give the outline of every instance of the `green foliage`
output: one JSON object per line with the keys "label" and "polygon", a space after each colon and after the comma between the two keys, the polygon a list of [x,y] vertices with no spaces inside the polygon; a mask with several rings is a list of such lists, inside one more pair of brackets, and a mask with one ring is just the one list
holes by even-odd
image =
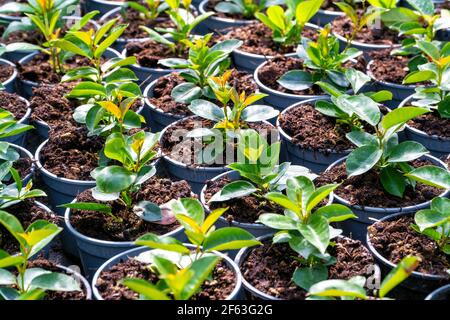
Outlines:
{"label": "green foliage", "polygon": [[141,298],[146,299],[159,300],[164,299],[187,300],[197,293],[205,280],[209,279],[214,268],[221,259],[212,251],[234,250],[262,244],[248,232],[240,228],[230,227],[215,229],[214,225],[217,220],[228,208],[215,209],[206,218],[202,205],[197,199],[183,198],[172,203],[171,210],[180,224],[184,227],[184,231],[188,239],[193,245],[195,249],[192,250],[176,239],[168,236],[164,237],[149,233],[136,240],[136,245],[143,245],[156,250],[152,250],[145,260],[151,265],[152,270],[158,274],[159,280],[155,285],[139,279],[125,279],[121,282],[131,289],[139,293]]}
{"label": "green foliage", "polygon": [[223,13],[232,14],[238,14],[242,15],[246,19],[252,19],[256,17],[256,13],[260,12],[272,5],[280,5],[284,4],[284,1],[278,0],[263,0],[259,1],[255,0],[227,0],[219,2],[215,6],[215,11]]}
{"label": "green foliage", "polygon": [[343,300],[352,300],[357,299],[366,300],[375,298],[380,299],[389,299],[385,297],[389,292],[402,282],[409,277],[412,272],[419,266],[420,258],[413,256],[407,256],[400,261],[395,268],[391,270],[387,276],[383,280],[379,289],[376,293],[374,297],[368,296],[364,287],[366,280],[364,277],[359,276],[353,277],[348,280],[335,279],[322,281],[311,286],[309,290],[309,299],[312,300],[327,298],[331,299],[340,298]]}
{"label": "green foliage", "polygon": [[143,3],[132,1],[125,2],[121,10],[123,13],[126,12],[127,8],[131,8],[139,12],[146,19],[150,20],[154,20],[160,16],[168,7],[167,3],[163,1],[159,0],[144,0]]}

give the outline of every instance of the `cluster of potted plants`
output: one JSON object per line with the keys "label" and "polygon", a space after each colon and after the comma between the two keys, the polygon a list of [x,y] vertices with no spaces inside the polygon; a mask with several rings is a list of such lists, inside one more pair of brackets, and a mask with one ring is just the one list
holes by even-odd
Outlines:
{"label": "cluster of potted plants", "polygon": [[[443,5],[421,0],[305,1],[182,0],[105,1],[97,0],[28,0],[0,5],[0,19],[10,22],[1,26],[0,94],[0,297],[9,300],[63,299],[132,300],[223,300],[227,299],[304,300],[379,300],[389,298],[441,299],[449,296],[450,270],[450,130],[450,44],[444,39],[450,28],[450,12]],[[81,264],[81,274],[52,261],[48,252],[60,242],[68,259]],[[47,206],[35,199],[48,195]]]}

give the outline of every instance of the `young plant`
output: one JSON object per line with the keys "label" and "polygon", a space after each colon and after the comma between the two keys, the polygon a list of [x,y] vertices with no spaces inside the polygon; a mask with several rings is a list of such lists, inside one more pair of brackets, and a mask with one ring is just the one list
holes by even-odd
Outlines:
{"label": "young plant", "polygon": [[189,59],[171,58],[159,60],[159,64],[176,69],[185,69],[179,74],[187,81],[178,85],[172,90],[171,95],[177,103],[189,103],[203,96],[210,99],[216,99],[215,95],[210,86],[212,77],[216,77],[223,74],[226,69],[230,66],[231,61],[229,55],[235,49],[241,46],[242,41],[233,39],[220,42],[211,47],[207,46],[213,34],[207,34],[202,38],[183,41],[189,48]]}
{"label": "young plant", "polygon": [[[183,0],[182,4],[184,8],[180,8],[180,0],[165,0],[169,7],[165,12],[167,13],[174,24],[176,28],[155,28],[154,30],[145,26],[140,27],[149,34],[150,39],[169,47],[173,53],[173,54],[180,55],[184,52],[186,46],[185,41],[191,39],[192,37],[191,33],[196,26],[203,21],[214,14],[213,12],[207,12],[196,17],[193,16],[189,9],[192,0]],[[170,41],[168,37],[170,37]]]}
{"label": "young plant", "polygon": [[414,188],[417,181],[439,188],[447,189],[450,188],[450,174],[446,169],[431,165],[426,165],[418,168],[414,168],[407,163],[418,159],[429,152],[420,143],[412,141],[406,141],[399,143],[397,133],[401,130],[408,121],[429,111],[428,109],[415,107],[402,107],[394,110],[385,115],[379,123],[373,127],[375,134],[370,134],[359,130],[350,132],[345,136],[358,147],[350,153],[346,160],[346,168],[348,177],[357,176],[365,173],[370,170],[374,170],[378,173],[381,184],[386,192],[398,197],[402,197],[407,186]]}
{"label": "young plant", "polygon": [[418,70],[409,73],[402,83],[407,84],[429,81],[433,83],[434,87],[419,87],[415,89],[416,93],[411,97],[415,100],[411,103],[416,106],[428,108],[431,111],[437,111],[442,118],[450,118],[450,80],[449,76],[450,70],[450,45],[448,42],[441,50],[434,42],[418,41],[416,46],[427,58],[430,62],[418,66]]}
{"label": "young plant", "polygon": [[255,13],[256,18],[271,29],[273,40],[282,47],[293,46],[297,45],[302,39],[302,32],[306,24],[319,10],[324,0],[309,0],[300,2],[292,0],[287,0],[286,4],[288,8],[285,10],[280,5],[273,5],[268,8],[265,14],[261,12]]}
{"label": "young plant", "polygon": [[273,243],[286,243],[300,256],[293,258],[300,262],[301,266],[296,269],[293,275],[293,281],[304,290],[308,290],[315,283],[327,279],[328,275],[327,266],[335,263],[335,258],[326,251],[335,244],[331,241],[343,231],[332,227],[329,223],[342,221],[356,217],[348,207],[338,204],[322,205],[332,191],[338,188],[337,184],[326,185],[316,188],[311,180],[304,176],[287,179],[285,193],[277,192],[269,192],[264,197],[284,208],[284,215],[273,213],[265,213],[259,216],[258,222],[280,231],[274,235]]}
{"label": "young plant", "polygon": [[268,7],[272,5],[282,5],[284,1],[276,0],[260,0],[262,1],[254,0],[226,0],[218,3],[214,6],[215,11],[228,14],[242,15],[246,19],[252,19],[256,17],[256,14],[262,11]]}
{"label": "young plant", "polygon": [[159,17],[161,13],[165,11],[168,7],[164,1],[158,0],[146,0],[141,3],[135,1],[131,1],[125,2],[122,8],[122,12],[125,12],[127,8],[131,8],[137,11],[141,14],[142,18],[150,20],[154,20]]}
{"label": "young plant", "polygon": [[[20,252],[15,255],[11,255],[4,250],[0,250],[0,296],[6,300],[35,300],[42,299],[45,295],[45,291],[81,291],[79,284],[74,278],[68,275],[56,272],[52,272],[41,268],[28,268],[28,264],[33,256],[34,256],[53,240],[63,229],[45,220],[37,220],[24,229],[18,219],[14,216],[4,211],[0,210],[0,222],[11,234],[18,241],[20,248]],[[9,270],[14,266],[17,271],[17,276]]]}
{"label": "young plant", "polygon": [[431,208],[417,211],[414,217],[415,222],[412,226],[414,230],[429,237],[434,240],[442,252],[450,256],[450,200],[445,198],[434,198],[431,203]]}
{"label": "young plant", "polygon": [[379,290],[376,291],[374,296],[368,296],[364,287],[366,280],[364,277],[360,276],[353,277],[348,280],[335,279],[322,281],[313,285],[309,290],[309,300],[324,299],[334,300],[336,298],[340,298],[343,300],[352,300],[356,299],[367,300],[371,300],[376,299],[381,300],[386,299],[387,294],[398,285],[410,276],[410,275],[418,266],[420,261],[418,257],[412,256],[407,256],[401,260],[395,268],[391,270],[381,283]]}
{"label": "young plant", "polygon": [[302,44],[298,46],[297,53],[299,58],[303,60],[305,70],[292,70],[287,72],[276,81],[286,89],[297,91],[306,90],[310,88],[317,82],[326,82],[337,87],[347,89],[350,84],[345,74],[344,63],[362,54],[362,52],[354,48],[348,48],[340,53],[340,47],[339,40],[330,34],[331,30],[331,25],[327,25],[320,31],[319,36],[316,42],[303,39]]}
{"label": "young plant", "polygon": [[159,281],[155,284],[135,278],[125,279],[121,282],[131,289],[139,293],[143,299],[159,300],[164,299],[187,300],[197,293],[204,281],[211,277],[211,273],[221,258],[214,253],[214,251],[235,250],[262,244],[248,232],[242,229],[234,227],[221,228],[216,230],[214,225],[217,220],[228,208],[222,208],[212,211],[206,218],[202,205],[197,199],[183,198],[172,203],[171,210],[180,224],[184,226],[184,232],[194,248],[193,250],[176,239],[171,237],[162,237],[155,234],[149,233],[136,240],[136,245],[142,245],[156,250],[150,251],[150,256],[147,252],[137,258],[144,259],[158,275]]}

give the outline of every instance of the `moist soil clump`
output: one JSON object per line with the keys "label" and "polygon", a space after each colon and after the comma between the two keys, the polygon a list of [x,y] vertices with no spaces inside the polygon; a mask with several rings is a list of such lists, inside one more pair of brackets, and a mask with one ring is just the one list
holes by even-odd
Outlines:
{"label": "moist soil clump", "polygon": [[[156,273],[152,272],[148,265],[133,258],[128,259],[120,262],[109,269],[102,272],[96,282],[96,286],[101,296],[106,300],[135,300],[139,298],[138,294],[121,284],[120,281],[126,278],[137,278],[146,280],[156,285],[159,279]],[[213,271],[212,276],[213,280],[207,280],[202,286],[200,291],[191,298],[193,300],[225,300],[233,290],[236,283],[235,274],[225,263],[221,261],[217,265]]]}
{"label": "moist soil clump", "polygon": [[[415,190],[410,186],[406,187],[403,198],[400,198],[387,193],[383,188],[380,181],[379,175],[375,170],[371,170],[363,174],[349,178],[347,176],[345,163],[342,163],[325,172],[314,181],[320,185],[332,183],[341,183],[334,193],[340,197],[346,200],[352,205],[356,205],[383,208],[394,208],[411,206],[426,202],[441,194],[443,190],[417,182]],[[432,165],[430,161],[415,160],[411,165],[416,168],[425,165]]]}
{"label": "moist soil clump", "polygon": [[14,69],[11,65],[7,64],[0,64],[0,82],[5,82],[10,79],[10,78],[14,73]]}
{"label": "moist soil clump", "polygon": [[427,274],[444,276],[449,277],[448,270],[450,267],[450,257],[442,252],[437,245],[432,239],[413,230],[411,225],[415,223],[412,216],[403,216],[397,219],[388,221],[381,221],[374,224],[368,228],[370,241],[376,250],[384,257],[396,265],[405,257],[411,255],[421,258],[421,262],[415,271]]}
{"label": "moist soil clump", "polygon": [[[139,237],[149,232],[162,235],[178,228],[180,224],[176,223],[168,225],[146,222],[138,217],[134,212],[132,208],[128,208],[118,201],[107,202],[111,205],[113,215],[123,221],[118,221],[111,216],[98,212],[83,210],[74,210],[71,215],[70,220],[73,227],[81,233],[87,236],[97,239],[111,241],[134,241]],[[163,205],[173,199],[192,197],[190,185],[185,181],[173,181],[167,178],[153,177],[142,185],[141,189],[132,195],[133,204],[144,200],[153,202],[159,205]],[[86,190],[78,195],[77,202],[99,202],[92,195],[90,190]]]}
{"label": "moist soil clump", "polygon": [[429,113],[422,115],[408,122],[410,126],[426,133],[426,134],[441,137],[446,139],[450,139],[450,119],[446,118],[442,118],[437,111],[434,111]]}
{"label": "moist soil clump", "polygon": [[7,91],[0,91],[0,108],[4,109],[12,113],[17,120],[20,120],[26,113],[28,108],[27,104],[18,94],[6,92]]}
{"label": "moist soil clump", "polygon": [[[257,289],[265,293],[278,298],[286,300],[304,300],[306,296],[306,292],[295,284],[292,280],[292,276],[296,268],[301,266],[300,262],[292,257],[299,256],[286,243],[278,244],[272,244],[270,240],[265,240],[263,246],[252,249],[240,267],[243,277],[253,286]],[[336,238],[336,246],[330,249],[329,253],[337,259],[336,263],[328,268],[328,275],[329,279],[348,279],[356,275],[367,276],[374,261],[368,249],[364,247],[360,241],[354,240],[347,238]]]}
{"label": "moist soil clump", "polygon": [[[160,77],[157,81],[153,91],[153,97],[149,98],[149,101],[157,108],[167,113],[183,116],[194,115],[188,108],[188,104],[176,102],[171,95],[173,88],[182,83],[187,81],[176,72],[175,72],[163,77]],[[253,79],[252,75],[246,72],[233,69],[233,71],[229,81],[230,86],[235,87],[240,94],[244,90],[247,96],[259,89]]]}
{"label": "moist soil clump", "polygon": [[386,50],[374,51],[370,53],[371,58],[373,59],[369,69],[375,79],[381,81],[390,83],[401,84],[403,80],[409,72],[408,63],[409,59],[405,56],[390,55],[391,49]]}

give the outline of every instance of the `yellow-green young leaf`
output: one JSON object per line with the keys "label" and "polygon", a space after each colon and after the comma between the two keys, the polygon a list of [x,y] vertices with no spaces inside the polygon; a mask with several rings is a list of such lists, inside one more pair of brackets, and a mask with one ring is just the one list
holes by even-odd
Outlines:
{"label": "yellow-green young leaf", "polygon": [[121,115],[122,115],[120,108],[112,102],[110,101],[100,101],[96,103],[112,114],[118,119],[121,119]]}
{"label": "yellow-green young leaf", "polygon": [[431,186],[443,189],[450,189],[450,172],[447,170],[440,167],[430,165],[426,165],[415,169],[405,175],[409,178],[418,181]]}
{"label": "yellow-green young leaf", "polygon": [[142,236],[135,241],[135,245],[141,245],[149,247],[155,249],[159,249],[187,254],[189,254],[190,250],[184,246],[181,242],[174,238],[170,237],[163,237],[150,233],[149,233],[143,236]]}
{"label": "yellow-green young leaf", "polygon": [[186,300],[196,293],[197,293],[201,286],[204,282],[211,274],[213,270],[217,264],[221,259],[219,256],[209,255],[196,260],[186,269],[190,272],[185,273],[191,275],[186,278],[186,282],[180,281],[182,285],[179,298],[183,300]]}
{"label": "yellow-green young leaf", "polygon": [[331,204],[320,208],[316,210],[313,214],[317,214],[322,216],[326,218],[327,219],[329,223],[334,222],[338,222],[354,218],[358,218],[352,211],[351,209],[346,206],[339,204]]}
{"label": "yellow-green young leaf", "polygon": [[367,298],[364,288],[356,284],[346,280],[332,279],[334,280],[326,280],[315,284],[310,287],[309,291],[309,295],[323,297],[350,297],[363,299]]}
{"label": "yellow-green young leaf", "polygon": [[409,107],[403,107],[399,108],[393,110],[383,117],[382,122],[382,126],[385,131],[394,126],[406,123],[408,121],[426,113],[430,112],[427,108]]}
{"label": "yellow-green young leaf", "polygon": [[296,221],[291,218],[290,217],[279,214],[269,213],[265,213],[260,215],[257,221],[258,222],[263,224],[271,228],[281,230],[296,230],[297,226]]}
{"label": "yellow-green young leaf", "polygon": [[337,184],[328,184],[330,185],[325,185],[318,188],[310,195],[307,201],[306,210],[308,212],[310,212],[321,202],[333,191],[340,185]]}
{"label": "yellow-green young leaf", "polygon": [[98,30],[95,35],[94,40],[94,44],[97,45],[104,36],[112,27],[117,21],[117,18],[115,19],[110,20],[102,25]]}
{"label": "yellow-green young leaf", "polygon": [[282,7],[277,5],[273,5],[275,6],[270,6],[267,10],[267,15],[271,22],[280,29],[283,30],[287,29],[286,28],[285,19],[285,13]]}
{"label": "yellow-green young leaf", "polygon": [[223,214],[225,212],[229,209],[229,207],[225,207],[223,208],[219,208],[212,211],[206,218],[204,222],[201,227],[202,232],[205,234],[207,233],[207,232],[214,224]]}
{"label": "yellow-green young leaf", "polygon": [[0,210],[0,224],[1,224],[9,231],[20,244],[25,244],[24,239],[17,234],[19,234],[24,232],[23,228],[19,220],[14,216],[5,211]]}
{"label": "yellow-green young leaf", "polygon": [[45,295],[45,291],[40,289],[34,289],[24,293],[17,298],[17,300],[41,300]]}
{"label": "yellow-green young leaf", "polygon": [[204,210],[199,200],[191,198],[183,198],[174,202],[173,202],[171,207],[173,212],[175,215],[182,214],[191,217],[199,226],[203,224],[204,218]]}
{"label": "yellow-green young leaf", "polygon": [[401,260],[399,264],[387,275],[381,284],[379,294],[380,298],[384,298],[389,292],[399,284],[409,277],[412,272],[416,269],[420,262],[419,258],[412,256],[407,256]]}
{"label": "yellow-green young leaf", "polygon": [[202,231],[199,225],[190,217],[186,215],[182,214],[176,214],[175,216],[178,221],[188,230],[190,229],[192,231],[196,233],[202,233]]}
{"label": "yellow-green young leaf", "polygon": [[21,233],[19,234],[27,243],[30,247],[34,246],[45,238],[55,233],[55,230],[49,229],[42,229],[38,230],[34,230],[28,233]]}
{"label": "yellow-green young leaf", "polygon": [[296,20],[297,24],[303,26],[317,13],[321,6],[323,2],[323,0],[310,0],[308,1],[303,1],[298,4],[296,10]]}
{"label": "yellow-green young leaf", "polygon": [[270,192],[265,195],[265,196],[268,200],[272,201],[281,206],[298,214],[302,211],[301,207],[292,201],[285,195],[281,193],[275,192]]}
{"label": "yellow-green young leaf", "polygon": [[415,71],[410,73],[404,78],[403,83],[404,84],[409,84],[427,81],[434,78],[435,76],[434,72],[429,70],[425,70],[421,71]]}
{"label": "yellow-green young leaf", "polygon": [[123,279],[121,282],[123,285],[136,292],[143,296],[145,299],[152,300],[170,300],[170,298],[163,292],[159,290],[156,286],[149,282],[145,280],[136,278],[129,278],[127,279]]}
{"label": "yellow-green young leaf", "polygon": [[5,256],[0,258],[0,268],[6,268],[19,265],[25,262],[25,260],[23,256],[19,255],[17,256]]}
{"label": "yellow-green young leaf", "polygon": [[257,245],[262,244],[258,241],[257,241],[253,235],[247,231],[240,228],[232,227],[227,227],[216,230],[210,234],[205,240],[202,248],[206,251],[211,251],[216,250],[220,251],[227,250],[234,250]]}
{"label": "yellow-green young leaf", "polygon": [[104,41],[100,43],[94,53],[94,57],[97,58],[101,57],[107,48],[108,48],[120,37],[127,27],[127,25],[121,25],[120,27],[114,28],[110,34],[108,35]]}
{"label": "yellow-green young leaf", "polygon": [[54,43],[56,47],[60,48],[66,51],[68,51],[74,54],[83,56],[89,58],[90,58],[90,56],[89,52],[86,52],[79,47],[73,43],[64,39],[59,39],[61,40],[58,40]]}

